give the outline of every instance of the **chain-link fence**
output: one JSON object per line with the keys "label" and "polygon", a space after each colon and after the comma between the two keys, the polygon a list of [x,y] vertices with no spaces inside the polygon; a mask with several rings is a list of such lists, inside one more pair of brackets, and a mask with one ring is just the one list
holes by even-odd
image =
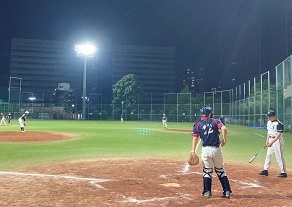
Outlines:
{"label": "chain-link fence", "polygon": [[[265,126],[267,121],[266,116],[268,110],[272,109],[277,112],[277,117],[283,122],[287,129],[291,129],[292,117],[292,55],[285,60],[273,69],[243,83],[232,89],[219,91],[214,88],[209,92],[199,95],[204,98],[199,101],[190,93],[163,93],[164,101],[160,104],[130,104],[127,100],[117,104],[102,103],[102,94],[90,94],[87,100],[85,118],[92,120],[120,120],[122,116],[124,120],[139,121],[160,121],[164,112],[168,116],[168,121],[179,122],[194,122],[198,120],[200,115],[199,111],[202,106],[212,106],[215,118],[218,118],[224,114],[227,123],[259,127]],[[37,119],[81,119],[85,117],[81,115],[81,100],[74,94],[70,99],[66,98],[67,92],[51,93],[42,93],[22,92],[17,85],[10,88],[9,97],[10,103],[0,102],[0,111],[5,114],[11,112],[13,118],[17,118],[26,110],[30,111],[30,117]]]}
{"label": "chain-link fence", "polygon": [[269,109],[276,110],[278,119],[282,121],[289,130],[291,128],[292,116],[291,110],[292,108],[292,67],[291,63],[292,55],[285,60],[273,69],[262,74],[258,77],[256,77],[252,80],[249,80],[243,84],[231,89],[232,93],[231,109],[232,111],[231,115],[233,123],[243,125],[260,127],[265,126],[267,121],[266,115]]}

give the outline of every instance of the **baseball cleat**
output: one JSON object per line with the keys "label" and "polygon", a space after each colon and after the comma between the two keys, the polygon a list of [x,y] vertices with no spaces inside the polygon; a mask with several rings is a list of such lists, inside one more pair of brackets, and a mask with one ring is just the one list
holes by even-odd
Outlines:
{"label": "baseball cleat", "polygon": [[231,191],[225,191],[224,193],[223,191],[223,196],[222,197],[224,198],[228,198],[229,200],[231,193]]}
{"label": "baseball cleat", "polygon": [[212,195],[210,191],[207,191],[202,194],[204,197],[210,198]]}
{"label": "baseball cleat", "polygon": [[277,175],[277,177],[284,178],[288,177],[287,176],[287,173],[281,173]]}
{"label": "baseball cleat", "polygon": [[258,173],[259,175],[263,175],[268,176],[268,171],[267,170],[263,170]]}

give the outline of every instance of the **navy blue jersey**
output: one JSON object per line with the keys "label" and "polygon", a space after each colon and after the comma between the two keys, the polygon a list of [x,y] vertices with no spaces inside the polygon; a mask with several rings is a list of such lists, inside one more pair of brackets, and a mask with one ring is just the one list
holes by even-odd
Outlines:
{"label": "navy blue jersey", "polygon": [[200,137],[202,140],[202,146],[212,146],[219,147],[220,143],[220,136],[219,130],[223,125],[221,121],[216,119],[204,117],[202,117],[201,120],[194,125],[192,133],[192,136],[196,137]]}
{"label": "navy blue jersey", "polygon": [[164,115],[162,118],[163,121],[166,121],[167,119],[168,118]]}

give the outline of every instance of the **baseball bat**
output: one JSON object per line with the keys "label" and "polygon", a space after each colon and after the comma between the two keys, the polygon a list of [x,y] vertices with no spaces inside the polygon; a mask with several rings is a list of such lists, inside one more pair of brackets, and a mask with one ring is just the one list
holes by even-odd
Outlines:
{"label": "baseball bat", "polygon": [[200,144],[201,140],[199,137],[199,140],[195,149],[195,154]]}
{"label": "baseball bat", "polygon": [[251,163],[253,161],[254,161],[255,158],[268,146],[265,145],[262,149],[253,156],[248,162]]}

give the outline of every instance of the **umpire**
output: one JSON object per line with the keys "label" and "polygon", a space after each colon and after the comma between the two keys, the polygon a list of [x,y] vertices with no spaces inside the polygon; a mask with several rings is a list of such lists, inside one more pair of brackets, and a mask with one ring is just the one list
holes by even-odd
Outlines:
{"label": "umpire", "polygon": [[[200,111],[202,115],[201,120],[194,125],[192,133],[193,138],[192,145],[192,149],[191,153],[195,153],[196,145],[197,147],[199,136],[202,141],[202,151],[201,156],[203,167],[203,190],[202,195],[208,198],[212,196],[211,190],[212,182],[212,178],[213,168],[214,168],[222,186],[223,192],[223,197],[230,198],[231,190],[228,178],[225,172],[223,160],[223,154],[220,146],[224,146],[226,144],[227,132],[227,128],[217,119],[213,119],[212,111],[212,107],[203,107]],[[219,132],[220,128],[224,139],[220,140]]]}

